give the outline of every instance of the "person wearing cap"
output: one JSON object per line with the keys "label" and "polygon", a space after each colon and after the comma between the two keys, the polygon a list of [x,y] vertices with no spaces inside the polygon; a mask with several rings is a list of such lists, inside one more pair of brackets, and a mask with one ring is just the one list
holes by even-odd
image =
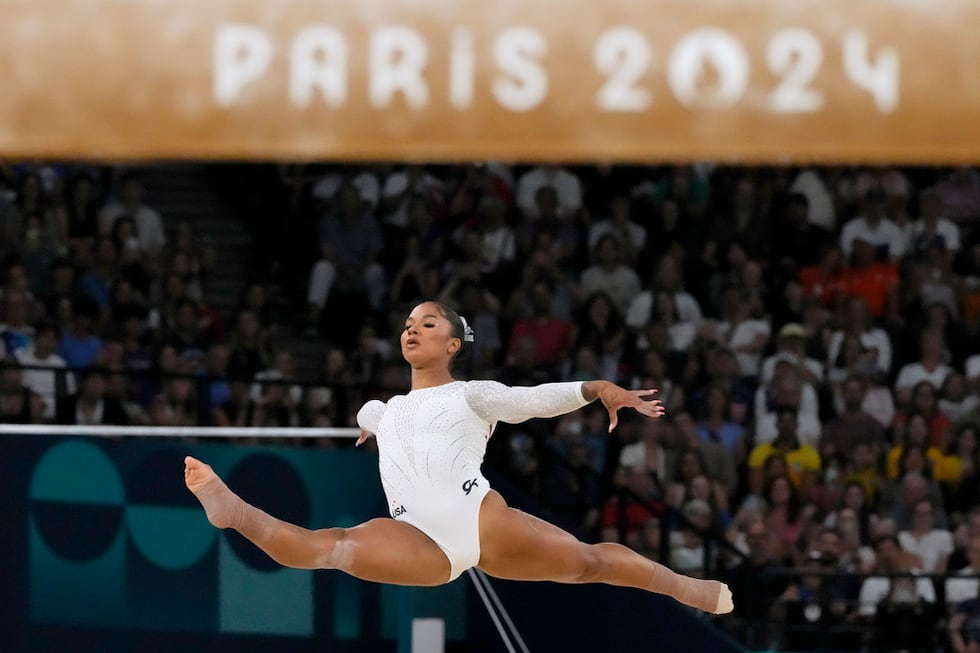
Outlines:
{"label": "person wearing cap", "polygon": [[777,351],[763,360],[761,371],[761,382],[767,384],[771,382],[778,362],[784,360],[792,364],[806,382],[816,387],[824,381],[824,365],[819,361],[807,355],[806,348],[808,335],[803,325],[798,323],[787,323],[780,328],[777,335]]}

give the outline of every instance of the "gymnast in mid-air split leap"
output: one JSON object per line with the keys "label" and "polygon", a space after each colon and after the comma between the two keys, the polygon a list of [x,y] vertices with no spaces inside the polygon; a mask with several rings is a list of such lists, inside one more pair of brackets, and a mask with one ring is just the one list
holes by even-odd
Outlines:
{"label": "gymnast in mid-air split leap", "polygon": [[310,530],[278,519],[249,504],[233,493],[208,465],[190,456],[185,459],[185,483],[201,502],[212,525],[236,530],[283,566],[306,569],[337,569],[363,580],[399,585],[432,586],[448,583],[473,566],[502,579],[570,583],[600,583],[637,588],[667,595],[686,605],[717,615],[733,610],[731,591],[722,582],[685,577],[617,543],[586,544],[550,523],[508,506],[500,494],[491,489],[481,470],[487,443],[498,421],[511,423],[566,414],[598,399],[609,412],[611,432],[620,409],[630,408],[649,418],[660,418],[665,411],[652,390],[630,391],[606,381],[550,383],[532,387],[509,387],[494,381],[456,381],[450,373],[451,362],[473,337],[472,330],[452,308],[436,302],[424,302],[415,307],[407,318],[400,339],[402,355],[411,366],[411,391],[384,402],[372,399],[357,414],[362,441],[372,433],[378,441],[380,476],[392,518],[377,518],[353,527]]}

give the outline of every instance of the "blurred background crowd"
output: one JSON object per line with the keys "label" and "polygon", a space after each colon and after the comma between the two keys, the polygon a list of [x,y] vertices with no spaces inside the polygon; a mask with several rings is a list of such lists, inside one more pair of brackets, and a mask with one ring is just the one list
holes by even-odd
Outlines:
{"label": "blurred background crowd", "polygon": [[[487,466],[507,489],[584,539],[622,542],[684,573],[727,578],[735,594],[736,614],[724,624],[745,643],[756,648],[980,651],[980,452],[980,174],[977,170],[684,166],[511,166],[495,163],[462,166],[192,165],[127,168],[25,163],[0,166],[0,423],[349,427],[363,400],[407,391],[410,379],[396,341],[404,316],[422,298],[453,305],[473,326],[477,339],[455,371],[460,378],[490,378],[512,385],[605,378],[631,388],[657,388],[668,413],[663,420],[622,419],[612,435],[600,405],[554,420],[500,426],[489,445]],[[293,446],[347,446],[324,437],[288,442]]]}

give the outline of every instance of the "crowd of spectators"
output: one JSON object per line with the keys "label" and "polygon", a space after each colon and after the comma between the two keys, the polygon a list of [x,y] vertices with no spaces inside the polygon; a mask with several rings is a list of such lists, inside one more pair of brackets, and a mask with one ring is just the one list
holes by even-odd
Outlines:
{"label": "crowd of spectators", "polygon": [[[976,604],[980,556],[980,173],[971,168],[937,169],[544,166],[520,167],[487,163],[467,166],[281,166],[266,192],[283,199],[280,231],[307,234],[277,260],[277,269],[302,271],[276,279],[279,297],[271,297],[269,277],[250,278],[236,311],[225,314],[208,305],[208,273],[214,257],[195,238],[193,225],[145,206],[139,175],[108,169],[21,165],[0,169],[0,252],[3,262],[0,421],[90,424],[350,426],[362,399],[406,391],[409,372],[398,357],[397,335],[405,315],[418,300],[432,297],[456,307],[475,329],[476,340],[455,371],[462,378],[492,378],[511,385],[602,378],[633,388],[657,388],[668,412],[663,420],[622,419],[610,435],[605,412],[596,406],[555,420],[500,426],[488,450],[488,463],[582,538],[620,541],[689,575],[710,573],[728,578],[736,597],[735,631],[753,646],[771,644],[770,616],[800,626],[796,648],[847,643],[848,626],[880,624],[874,646],[915,648],[916,624],[949,624],[948,644],[959,653],[980,641],[980,609]],[[299,380],[288,341],[299,336],[321,343],[320,377]],[[765,573],[785,567],[814,568],[813,576]],[[829,642],[814,636],[840,626],[841,639]],[[293,311],[274,310],[277,300],[292,301]]]}

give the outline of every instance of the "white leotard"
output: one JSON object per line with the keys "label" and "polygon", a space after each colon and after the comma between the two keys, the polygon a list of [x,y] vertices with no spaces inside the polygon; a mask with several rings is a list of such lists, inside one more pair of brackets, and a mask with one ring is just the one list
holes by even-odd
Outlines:
{"label": "white leotard", "polygon": [[451,564],[451,580],[480,561],[479,508],[490,487],[480,471],[488,440],[497,422],[518,423],[534,417],[553,417],[573,411],[589,403],[583,398],[581,382],[543,384],[535,387],[509,387],[494,381],[457,382],[413,391],[392,398],[386,403],[376,400],[367,403],[358,411],[357,422],[362,429],[377,435],[380,475],[392,517],[413,525],[432,539],[446,554]]}

